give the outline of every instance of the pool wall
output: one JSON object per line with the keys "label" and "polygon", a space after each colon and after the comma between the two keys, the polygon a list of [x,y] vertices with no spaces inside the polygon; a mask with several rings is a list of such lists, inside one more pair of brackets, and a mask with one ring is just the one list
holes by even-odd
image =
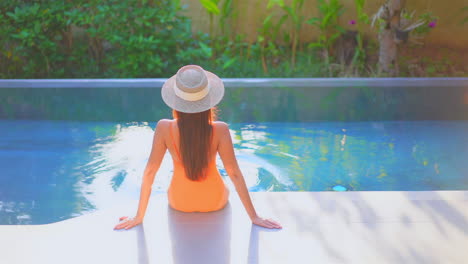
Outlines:
{"label": "pool wall", "polygon": [[[219,105],[219,115],[222,120],[235,123],[244,122],[279,122],[344,121],[411,120],[468,120],[468,78],[363,78],[335,79],[331,78],[321,79],[289,79],[223,79],[226,88],[225,97]],[[0,119],[66,120],[89,121],[154,121],[171,116],[171,111],[162,101],[160,91],[165,79],[80,79],[40,80],[28,79],[26,80],[0,80]]]}

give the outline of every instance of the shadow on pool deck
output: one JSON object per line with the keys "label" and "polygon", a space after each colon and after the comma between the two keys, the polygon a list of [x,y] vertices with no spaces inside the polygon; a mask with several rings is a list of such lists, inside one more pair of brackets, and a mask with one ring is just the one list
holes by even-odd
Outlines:
{"label": "shadow on pool deck", "polygon": [[[198,263],[230,263],[231,248],[230,244],[232,217],[232,211],[231,204],[228,203],[224,209],[216,212],[208,213],[186,213],[177,211],[172,209],[168,206],[168,221],[172,250],[172,258],[174,264]],[[253,264],[259,263],[259,244],[258,240],[261,232],[278,232],[281,230],[272,230],[252,225],[250,231],[250,235],[248,243],[248,255],[246,263]],[[148,247],[146,243],[144,227],[139,225],[137,232],[138,236],[137,240],[138,246],[138,264],[144,264],[150,263],[149,258]]]}
{"label": "shadow on pool deck", "polygon": [[187,213],[176,211],[168,206],[168,220],[169,230],[172,247],[172,253],[174,264],[181,264],[190,263],[196,260],[202,263],[229,263],[230,257],[231,226],[232,218],[232,214],[231,205],[228,203],[226,207],[219,211],[207,213]]}

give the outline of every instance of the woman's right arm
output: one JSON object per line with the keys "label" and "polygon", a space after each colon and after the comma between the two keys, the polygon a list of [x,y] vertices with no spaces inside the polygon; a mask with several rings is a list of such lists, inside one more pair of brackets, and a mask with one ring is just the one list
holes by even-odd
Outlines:
{"label": "woman's right arm", "polygon": [[238,165],[235,155],[231,137],[228,125],[223,122],[218,122],[220,126],[220,142],[218,147],[218,151],[221,158],[224,166],[228,175],[233,183],[242,203],[248,214],[252,222],[257,225],[269,228],[282,228],[280,224],[270,219],[265,219],[258,216],[252,203],[244,178],[242,173]]}
{"label": "woman's right arm", "polygon": [[[140,193],[140,198],[137,212],[135,218],[124,217],[120,217],[119,220],[123,221],[116,225],[113,229],[129,229],[133,227],[142,223],[147,209],[147,207],[152,190],[152,185],[154,181],[156,173],[159,169],[167,149],[164,139],[163,130],[163,126],[169,126],[165,120],[159,120],[154,132],[152,147],[151,151],[143,176]],[[124,221],[122,220],[127,219]]]}

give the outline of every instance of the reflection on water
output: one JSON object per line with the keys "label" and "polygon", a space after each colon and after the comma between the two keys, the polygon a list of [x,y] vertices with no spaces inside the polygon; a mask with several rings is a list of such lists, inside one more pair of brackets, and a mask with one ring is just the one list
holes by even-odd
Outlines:
{"label": "reflection on water", "polygon": [[[92,145],[89,149],[90,162],[80,166],[80,170],[87,172],[88,177],[84,180],[78,183],[78,189],[82,190],[82,194],[95,205],[100,208],[115,204],[118,199],[128,200],[129,196],[134,197],[138,197],[142,177],[150,151],[154,132],[151,126],[146,123],[132,123],[128,124],[115,124],[113,134],[105,137],[98,143]],[[169,176],[172,169],[172,165],[168,166],[170,161],[170,157],[164,159],[164,163],[161,167],[158,177],[158,184],[153,187],[154,192],[160,192],[164,186],[168,186]]]}
{"label": "reflection on water", "polygon": [[[93,202],[96,207],[102,208],[116,203],[116,199],[128,199],[128,196],[138,197],[143,173],[151,148],[153,134],[152,125],[145,123],[118,125],[117,123],[113,136],[109,137],[90,148],[91,161],[80,168],[91,176],[79,183],[79,188],[87,199]],[[259,147],[261,143],[258,140],[263,132],[257,134],[255,131],[249,131],[251,139],[247,141],[243,139],[239,142],[235,141],[237,155],[248,186],[253,191],[265,191],[286,190],[293,184],[281,168],[251,152],[253,150],[248,144]],[[169,186],[173,168],[173,163],[168,151],[156,176],[156,180],[153,186],[153,193],[165,192]],[[234,188],[223,167],[221,157],[217,156],[217,165],[228,186],[234,191]]]}
{"label": "reflection on water", "polygon": [[[236,155],[250,191],[330,191],[337,185],[349,190],[468,190],[468,167],[465,162],[468,157],[468,122],[435,122],[335,122],[230,124]],[[0,121],[0,165],[2,169],[0,180],[0,224],[36,224],[53,222],[79,215],[96,208],[103,208],[129,198],[138,197],[142,176],[151,147],[155,123],[115,123],[50,121]],[[166,192],[172,171],[172,159],[167,151],[153,187],[153,193]],[[228,186],[234,191],[218,156],[218,167]]]}

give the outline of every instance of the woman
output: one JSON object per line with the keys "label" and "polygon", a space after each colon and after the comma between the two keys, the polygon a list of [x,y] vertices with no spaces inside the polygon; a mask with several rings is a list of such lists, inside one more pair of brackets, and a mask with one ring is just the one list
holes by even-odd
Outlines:
{"label": "woman", "polygon": [[240,170],[235,156],[228,125],[223,122],[215,121],[215,107],[221,100],[224,94],[224,85],[220,78],[211,72],[205,71],[198,65],[188,65],[183,67],[173,76],[164,83],[162,90],[162,97],[165,103],[173,109],[174,120],[161,119],[157,124],[154,135],[151,153],[144,173],[138,209],[135,218],[121,217],[121,222],[115,226],[115,229],[129,229],[143,222],[155,175],[159,168],[167,148],[173,159],[174,168],[172,180],[168,192],[169,205],[174,209],[185,212],[207,212],[220,210],[227,204],[229,192],[216,167],[216,154],[219,153],[227,173],[232,181],[241,200],[253,224],[268,228],[281,228],[280,224],[272,220],[262,218],[257,215],[251,200],[242,174]]}

